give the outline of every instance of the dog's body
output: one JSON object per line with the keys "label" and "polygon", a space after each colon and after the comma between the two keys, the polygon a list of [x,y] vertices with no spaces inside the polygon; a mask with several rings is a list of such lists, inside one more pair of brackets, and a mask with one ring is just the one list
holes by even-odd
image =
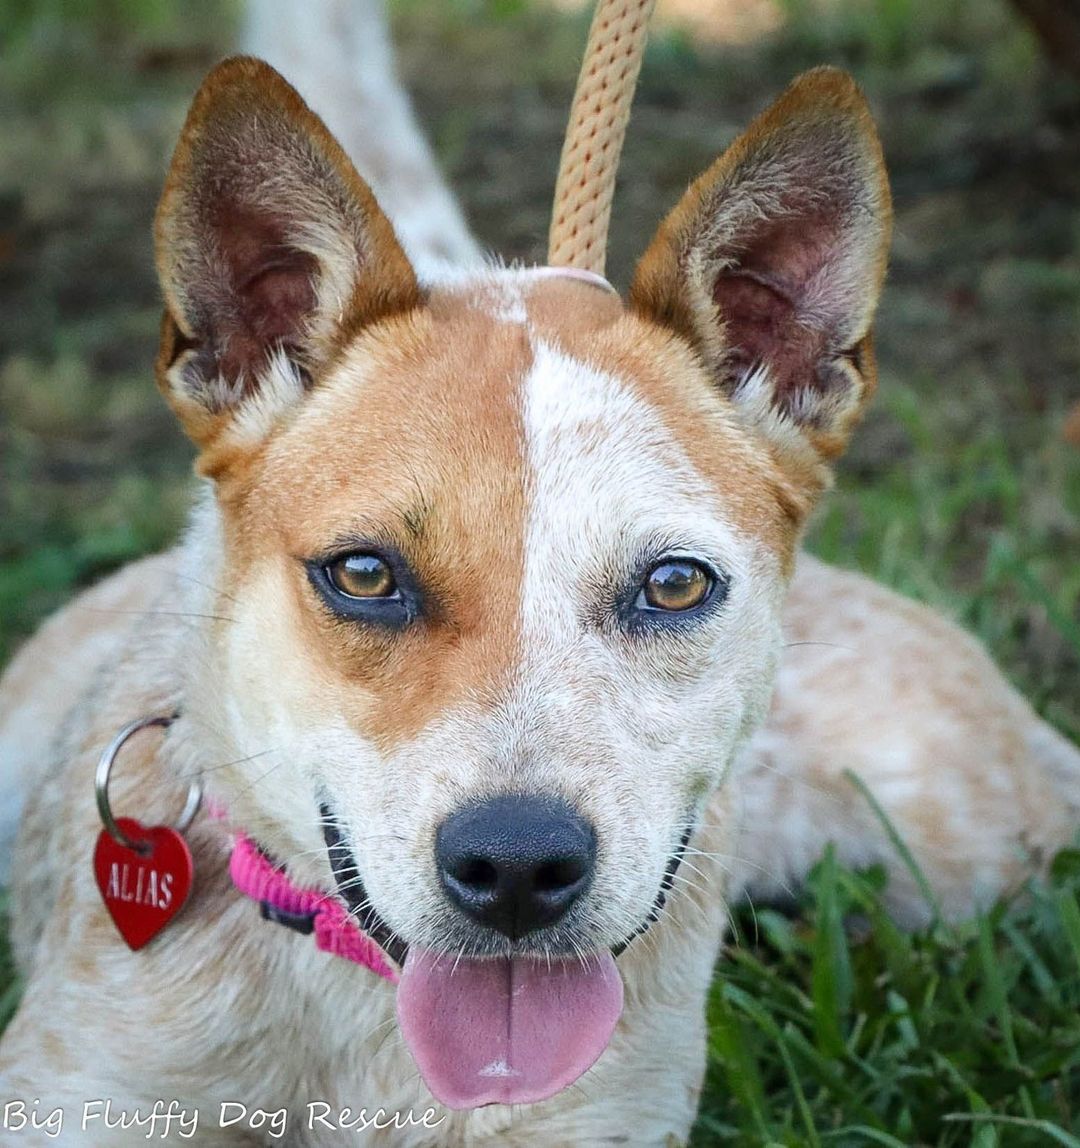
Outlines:
{"label": "dog's body", "polygon": [[[922,607],[795,553],[802,521],[874,380],[867,335],[887,237],[887,204],[873,132],[851,83],[829,72],[804,78],[687,195],[644,258],[628,307],[597,284],[550,273],[480,270],[420,286],[375,203],[319,124],[269,70],[245,60],[224,65],[201,91],[177,153],[159,220],[159,262],[168,305],[158,377],[214,484],[182,548],[127,568],[62,611],[12,662],[0,693],[0,758],[27,798],[12,873],[13,940],[28,989],[0,1049],[0,1093],[65,1109],[67,1143],[141,1143],[147,1132],[78,1125],[84,1103],[101,1097],[130,1112],[173,1097],[201,1115],[197,1142],[220,1146],[274,1142],[269,1127],[218,1126],[221,1103],[289,1114],[286,1144],[669,1144],[687,1137],[704,1068],[704,1001],[731,900],[749,889],[773,896],[798,883],[830,839],[849,864],[885,863],[894,915],[917,924],[928,911],[875,815],[843,773],[860,774],[908,842],[947,913],[958,917],[1015,885],[1072,836],[1080,802],[1080,754],[1039,720],[972,641]],[[626,942],[617,960],[625,1004],[611,1043],[581,1081],[538,1103],[450,1111],[432,1100],[395,1018],[395,992],[425,996],[424,954],[453,953],[465,969],[544,954],[585,980]],[[587,819],[597,847],[583,889],[555,921],[527,931],[490,923],[447,877],[440,836],[455,817],[504,796],[558,798]],[[168,824],[197,774],[228,819],[200,818],[188,834],[198,874],[193,902],[147,950],[128,953],[104,911],[88,862],[100,825],[91,794],[100,749],[134,716],[180,712],[163,740],[147,734],[124,750],[111,792],[118,811]],[[313,947],[311,939],[263,921],[227,879],[232,826],[240,827],[304,885],[334,887],[322,834],[328,819],[344,829],[371,907],[410,952],[401,988]],[[310,1119],[308,1104],[415,1115],[415,1124],[347,1133]],[[341,595],[339,554],[392,569],[394,593]],[[702,601],[675,610],[650,578],[668,567],[710,583]],[[447,1071],[436,1064],[432,1088],[450,1093]],[[669,869],[675,881],[661,912],[655,905]],[[19,1143],[57,1142],[25,1129]]]}
{"label": "dog's body", "polygon": [[[288,1145],[368,1143],[362,1134],[306,1127],[311,1102],[422,1114],[431,1102],[394,1027],[393,987],[361,969],[315,951],[308,938],[263,923],[226,880],[229,835],[222,823],[202,818],[190,835],[200,879],[197,898],[157,944],[134,958],[118,940],[95,889],[88,855],[100,826],[91,798],[93,769],[101,748],[131,716],[170,710],[198,621],[182,615],[206,606],[190,576],[191,555],[178,551],[131,565],[63,610],[18,656],[5,679],[2,752],[33,793],[15,866],[13,937],[19,965],[32,974],[21,1010],[3,1040],[4,1096],[37,1098],[74,1116],[88,1099],[113,1096],[115,1108],[150,1110],[155,1099],[177,1097],[203,1114],[203,1142],[212,1145],[259,1143],[216,1127],[221,1103],[243,1101],[252,1111],[290,1109]],[[939,618],[869,582],[802,557],[789,596],[784,632],[788,640],[771,717],[747,748],[737,777],[711,800],[691,856],[693,884],[671,899],[671,915],[619,959],[631,1000],[625,1031],[581,1086],[541,1105],[439,1114],[439,1126],[369,1134],[371,1143],[408,1144],[585,1144],[662,1144],[683,1139],[694,1115],[704,1058],[703,1005],[723,927],[729,880],[777,893],[796,886],[829,839],[851,863],[884,862],[899,916],[916,922],[926,910],[877,822],[838,771],[852,767],[884,801],[951,913],[960,916],[1030,872],[1030,848],[1049,853],[1069,839],[1078,812],[1062,799],[1075,787],[1076,753],[1042,724],[1000,678],[979,647]],[[153,822],[175,817],[198,750],[149,737],[129,749],[117,778],[117,807]],[[120,1146],[122,1136],[91,1124],[69,1142]],[[741,840],[733,833],[732,804],[748,806]],[[63,785],[47,782],[62,767]],[[198,716],[189,740],[199,743]]]}

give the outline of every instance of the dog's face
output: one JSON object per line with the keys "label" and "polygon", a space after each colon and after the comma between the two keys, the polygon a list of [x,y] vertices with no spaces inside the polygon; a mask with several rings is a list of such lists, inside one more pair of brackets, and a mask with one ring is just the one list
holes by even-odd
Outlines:
{"label": "dog's face", "polygon": [[[388,927],[410,942],[459,950],[594,949],[625,942],[644,922],[660,890],[666,866],[767,699],[776,647],[778,611],[793,532],[781,474],[752,445],[691,354],[597,285],[521,273],[492,276],[490,286],[434,293],[423,307],[351,343],[302,405],[246,465],[242,490],[227,499],[228,559],[222,574],[232,623],[221,627],[213,678],[235,714],[236,756],[268,746],[292,768],[303,780],[308,799],[281,810],[268,784],[269,815],[288,818],[294,849],[310,846],[315,800],[327,803],[345,830],[367,893]],[[591,828],[597,853],[587,889],[550,927],[509,936],[461,911],[440,871],[436,834],[458,812],[507,795],[559,798]]]}
{"label": "dog's face", "polygon": [[224,796],[260,844],[325,876],[324,833],[341,887],[387,950],[523,956],[619,951],[654,915],[703,804],[765,708],[778,649],[780,608],[801,524],[874,381],[868,330],[883,272],[889,205],[877,141],[855,86],[832,71],[806,76],[692,187],[643,257],[627,306],[604,284],[543,271],[490,271],[421,289],[378,206],[327,133],[274,72],[252,61],[230,61],[206,81],[185,128],[158,219],[159,264],[168,304],[158,376],[216,484],[223,554],[212,574],[222,607],[185,702],[221,735],[221,758],[258,755]]}

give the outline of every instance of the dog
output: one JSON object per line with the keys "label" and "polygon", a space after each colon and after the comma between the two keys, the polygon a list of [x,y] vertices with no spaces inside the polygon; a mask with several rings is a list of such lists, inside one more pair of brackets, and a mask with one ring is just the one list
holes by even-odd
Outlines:
{"label": "dog", "polygon": [[[948,916],[967,915],[1035,873],[1076,828],[1080,752],[1033,714],[973,640],[924,608],[798,552],[804,525],[875,386],[871,327],[889,248],[890,200],[882,153],[866,103],[849,76],[828,68],[804,74],[694,183],[646,246],[626,300],[595,275],[477,263],[465,227],[436,238],[394,211],[392,170],[371,191],[330,131],[279,73],[253,57],[222,62],[196,94],[169,171],[156,222],[157,263],[165,302],[156,379],[198,454],[204,492],[180,545],[121,570],[62,610],[15,657],[0,685],[0,761],[24,797],[11,873],[12,942],[26,991],[0,1046],[0,1079],[21,1143],[135,1144],[166,1125],[205,1145],[674,1145],[688,1138],[705,1066],[705,999],[733,901],[796,887],[829,840],[847,864],[884,864],[893,916],[917,926],[930,912],[874,811],[845,776],[857,773],[905,839]],[[196,868],[192,897],[156,938],[134,953],[117,933],[91,864],[102,824],[93,797],[96,761],[120,728],[147,714],[169,723],[165,735],[133,735],[115,760],[108,801],[146,826],[172,824],[196,778],[204,807],[184,834]],[[351,929],[352,958],[313,943],[314,916],[335,907]],[[448,219],[459,218],[420,151],[407,166]],[[316,915],[281,908],[270,888],[316,896]]]}

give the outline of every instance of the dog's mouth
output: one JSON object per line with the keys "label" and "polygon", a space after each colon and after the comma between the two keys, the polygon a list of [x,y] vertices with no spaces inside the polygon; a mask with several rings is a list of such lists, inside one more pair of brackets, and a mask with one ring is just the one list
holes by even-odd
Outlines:
{"label": "dog's mouth", "polygon": [[339,893],[362,929],[400,968],[404,966],[409,946],[383,920],[370,901],[351,850],[345,841],[336,818],[327,804],[321,804],[320,809],[324,837],[330,864]]}
{"label": "dog's mouth", "polygon": [[688,824],[684,830],[676,849],[672,854],[665,869],[656,897],[650,910],[641,923],[629,936],[612,947],[612,956],[617,957],[630,945],[633,940],[642,935],[658,920],[665,906],[693,831],[693,826]]}
{"label": "dog's mouth", "polygon": [[[339,894],[362,929],[400,967],[404,966],[410,945],[385,922],[371,903],[352,852],[345,840],[338,822],[329,806],[324,803],[320,807],[322,825],[330,863]],[[637,928],[622,940],[611,946],[611,956],[618,958],[638,936],[643,935],[662,914],[692,833],[693,825],[687,825],[667,864],[652,906]]]}
{"label": "dog's mouth", "polygon": [[368,898],[354,857],[331,810],[323,804],[321,810],[328,855],[338,889],[362,929],[403,969],[396,998],[400,1030],[431,1093],[447,1107],[461,1109],[493,1104],[534,1103],[554,1095],[576,1081],[605,1050],[622,1010],[623,987],[614,959],[661,915],[692,830],[687,828],[665,870],[654,904],[638,929],[611,949],[571,958],[535,954],[457,958],[405,943],[381,918]]}

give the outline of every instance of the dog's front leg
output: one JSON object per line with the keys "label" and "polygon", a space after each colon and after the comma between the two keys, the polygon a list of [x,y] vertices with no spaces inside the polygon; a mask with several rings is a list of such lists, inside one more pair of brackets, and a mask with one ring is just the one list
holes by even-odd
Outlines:
{"label": "dog's front leg", "polygon": [[[71,998],[67,988],[50,976],[35,976],[29,984],[19,1011],[5,1032],[0,1050],[0,1144],[30,1148],[57,1145],[76,1145],[80,1148],[122,1148],[158,1139],[223,1148],[255,1148],[272,1142],[245,1127],[221,1128],[217,1101],[182,1100],[166,1087],[151,1091],[133,1068],[111,1054],[116,1033],[97,1033],[85,1023],[85,1014],[76,1019],[64,1004]],[[140,1024],[137,1016],[115,1017],[117,1029],[129,1024],[128,1047],[136,1062],[143,1042],[154,1042],[152,1022]]]}

